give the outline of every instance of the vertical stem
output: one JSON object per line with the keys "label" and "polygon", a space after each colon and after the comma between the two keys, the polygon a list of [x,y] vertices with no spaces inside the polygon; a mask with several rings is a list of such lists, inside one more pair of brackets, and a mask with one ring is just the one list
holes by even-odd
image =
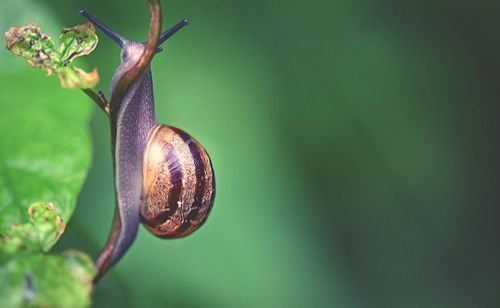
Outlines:
{"label": "vertical stem", "polygon": [[118,82],[116,87],[110,100],[110,113],[116,113],[119,109],[119,105],[131,84],[135,81],[136,78],[140,76],[149,65],[156,51],[156,50],[161,32],[161,6],[159,0],[148,0],[150,8],[150,30],[148,35],[148,39],[145,50],[135,65],[128,70]]}
{"label": "vertical stem", "polygon": [[[108,107],[109,112],[112,137],[112,153],[114,169],[116,174],[116,166],[115,155],[117,127],[117,118],[120,108],[121,103],[128,90],[132,84],[149,66],[156,50],[161,32],[161,7],[160,0],[148,0],[150,11],[150,27],[146,47],[143,53],[139,59],[123,76],[118,82],[110,99]],[[115,214],[113,228],[106,244],[101,252],[96,264],[98,272],[94,278],[94,284],[101,278],[110,267],[114,249],[121,232],[121,224],[119,208],[117,203],[115,209]]]}
{"label": "vertical stem", "polygon": [[93,90],[89,89],[82,89],[82,91],[90,97],[109,117],[109,105],[104,96],[102,96],[99,94],[103,92],[95,93]]}

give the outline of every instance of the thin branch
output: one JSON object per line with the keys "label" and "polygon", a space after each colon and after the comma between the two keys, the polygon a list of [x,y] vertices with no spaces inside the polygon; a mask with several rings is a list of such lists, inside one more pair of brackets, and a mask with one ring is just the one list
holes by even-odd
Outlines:
{"label": "thin branch", "polygon": [[109,104],[102,92],[100,91],[97,93],[90,89],[82,89],[82,91],[90,97],[108,116],[109,114]]}
{"label": "thin branch", "polygon": [[[108,106],[108,112],[110,121],[112,136],[112,147],[113,163],[116,171],[115,153],[117,126],[117,114],[120,108],[120,104],[131,85],[148,67],[156,51],[161,31],[161,9],[160,0],[148,0],[150,11],[150,27],[147,44],[145,49],[138,61],[126,72],[123,75],[117,84],[110,99]],[[110,267],[113,251],[121,230],[121,222],[119,213],[117,208],[115,215],[113,226],[113,230],[104,249],[98,259],[96,263],[98,271],[93,281],[94,286]],[[94,98],[86,92],[92,98]],[[92,93],[98,96],[98,94]]]}
{"label": "thin branch", "polygon": [[117,110],[119,110],[119,105],[130,86],[146,69],[149,65],[156,51],[156,50],[161,32],[161,6],[159,0],[148,0],[150,8],[150,28],[148,36],[148,39],[145,50],[135,65],[128,70],[118,82],[113,92],[110,102],[110,112],[113,118],[113,113]]}

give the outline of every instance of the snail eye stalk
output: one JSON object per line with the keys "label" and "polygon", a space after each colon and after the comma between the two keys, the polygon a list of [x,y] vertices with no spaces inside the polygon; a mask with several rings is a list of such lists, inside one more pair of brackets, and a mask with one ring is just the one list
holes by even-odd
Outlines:
{"label": "snail eye stalk", "polygon": [[159,39],[158,46],[159,46],[163,43],[169,38],[173,35],[179,30],[183,28],[185,26],[189,24],[189,20],[185,18],[174,26],[168,30],[161,34]]}
{"label": "snail eye stalk", "polygon": [[[128,40],[111,29],[106,25],[100,21],[95,17],[84,10],[80,10],[80,15],[86,18],[102,31],[122,48],[124,47]],[[159,47],[159,46],[181,29],[185,26],[189,24],[189,20],[185,18],[178,23],[174,26],[161,34],[159,40],[158,45],[157,52],[161,52],[163,48]]]}
{"label": "snail eye stalk", "polygon": [[127,40],[112,30],[107,26],[96,18],[84,10],[80,10],[80,15],[84,17],[94,24],[94,25],[100,29],[109,37],[114,41],[115,41],[122,49],[125,44]]}

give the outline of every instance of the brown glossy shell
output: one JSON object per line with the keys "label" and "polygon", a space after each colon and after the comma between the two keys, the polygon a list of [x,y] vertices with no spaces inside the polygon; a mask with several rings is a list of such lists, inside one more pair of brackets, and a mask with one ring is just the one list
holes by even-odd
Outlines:
{"label": "brown glossy shell", "polygon": [[156,236],[166,238],[176,238],[188,235],[197,229],[205,222],[214,202],[215,192],[215,181],[214,174],[210,159],[204,148],[190,135],[177,128],[161,125],[157,125],[150,134],[145,152],[144,163],[144,192],[140,210],[141,214],[141,220],[147,229]]}

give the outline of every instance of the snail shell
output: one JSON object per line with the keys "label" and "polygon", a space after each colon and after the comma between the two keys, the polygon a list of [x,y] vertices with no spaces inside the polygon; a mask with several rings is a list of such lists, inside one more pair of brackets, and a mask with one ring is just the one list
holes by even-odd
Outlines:
{"label": "snail shell", "polygon": [[140,209],[141,221],[152,234],[164,238],[179,238],[188,235],[200,227],[206,220],[214,202],[215,192],[215,178],[210,159],[204,148],[190,135],[179,129],[164,125],[156,125],[149,135],[144,156],[144,189]]}

